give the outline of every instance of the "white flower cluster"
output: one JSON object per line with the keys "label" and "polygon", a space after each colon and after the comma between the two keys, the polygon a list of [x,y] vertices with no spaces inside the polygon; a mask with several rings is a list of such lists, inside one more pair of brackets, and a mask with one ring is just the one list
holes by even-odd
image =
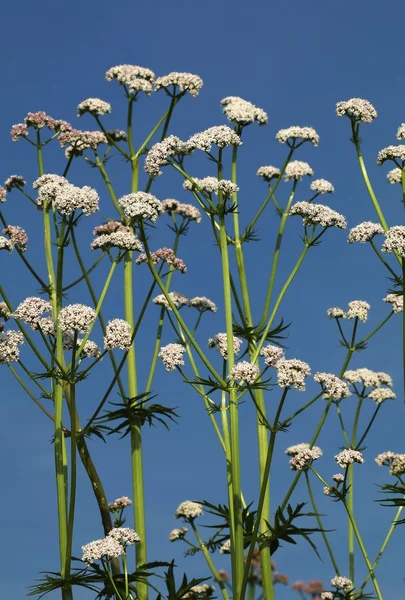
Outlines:
{"label": "white flower cluster", "polygon": [[268,115],[264,110],[257,107],[254,104],[239,97],[233,96],[222,98],[221,103],[224,107],[223,112],[227,117],[229,122],[237,123],[238,125],[245,126],[255,122],[259,123],[260,126],[268,123]]}
{"label": "white flower cluster", "polygon": [[337,117],[347,116],[357,121],[361,121],[368,124],[377,118],[377,112],[373,105],[367,100],[359,98],[353,98],[346,101],[342,101],[337,103],[336,107]]}
{"label": "white flower cluster", "polygon": [[2,331],[0,333],[0,364],[6,364],[10,362],[14,362],[18,361],[19,357],[19,346],[24,343],[24,339],[23,335],[20,331],[10,330],[6,332]]}
{"label": "white flower cluster", "polygon": [[[221,355],[226,361],[228,358],[227,333],[219,333],[214,336],[208,340],[208,348],[215,348]],[[239,354],[240,349],[243,342],[239,337],[233,336],[233,350],[235,355]]]}
{"label": "white flower cluster", "polygon": [[230,554],[231,552],[231,540],[229,539],[220,547],[219,552],[222,554]]}
{"label": "white flower cluster", "polygon": [[387,373],[383,372],[375,372],[369,369],[365,368],[360,368],[355,370],[348,370],[344,373],[343,377],[351,384],[358,383],[363,383],[365,387],[372,387],[379,388],[383,385],[388,385],[386,386],[392,387],[393,384],[392,379]]}
{"label": "white flower cluster", "polygon": [[156,177],[162,174],[161,167],[168,164],[170,158],[178,155],[182,156],[191,154],[195,148],[188,142],[183,142],[176,136],[172,135],[153,145],[146,156],[144,167],[145,170],[150,177]]}
{"label": "white flower cluster", "polygon": [[196,585],[191,587],[187,593],[183,595],[183,599],[188,600],[195,600],[199,598],[208,598],[212,596],[215,591],[215,587],[209,584],[204,584],[200,585]]}
{"label": "white flower cluster", "polygon": [[43,313],[52,312],[52,306],[50,302],[42,298],[34,297],[29,297],[19,304],[13,314],[12,313],[13,318],[21,320],[31,327],[31,329],[37,330]]}
{"label": "white flower cluster", "polygon": [[111,503],[108,504],[109,511],[113,513],[119,512],[120,511],[131,505],[132,505],[132,500],[131,500],[127,497],[119,497]]}
{"label": "white flower cluster", "polygon": [[51,204],[55,210],[65,215],[69,215],[76,210],[81,209],[86,216],[95,213],[99,208],[99,197],[97,191],[88,186],[78,187],[71,184],[63,177],[55,174],[46,174],[36,179],[33,185],[34,189],[39,189],[37,201],[38,206],[41,207]]}
{"label": "white flower cluster", "polygon": [[196,296],[196,297],[190,299],[190,303],[189,305],[195,308],[201,312],[204,312],[209,311],[215,313],[217,312],[217,307],[213,301],[204,296],[200,297]]}
{"label": "white flower cluster", "polygon": [[396,136],[398,140],[404,140],[405,138],[405,123],[400,123],[402,124],[398,127]]}
{"label": "white flower cluster", "polygon": [[11,317],[12,313],[5,302],[0,302],[0,318],[7,320]]}
{"label": "white flower cluster", "polygon": [[301,140],[301,144],[309,140],[315,148],[319,143],[319,136],[314,128],[310,127],[291,126],[291,127],[284,129],[279,130],[276,136],[277,141],[282,144],[287,143],[291,148],[293,145],[295,140]]}
{"label": "white flower cluster", "polygon": [[351,243],[360,242],[358,243],[364,244],[369,241],[373,239],[375,235],[380,235],[384,234],[384,229],[380,224],[369,221],[361,223],[350,230],[348,238],[348,242]]}
{"label": "white flower cluster", "polygon": [[108,250],[112,248],[117,248],[128,251],[142,251],[143,247],[139,239],[133,232],[130,227],[121,225],[117,230],[107,234],[98,235],[91,244],[91,249],[93,250],[97,249]]}
{"label": "white flower cluster", "polygon": [[377,456],[375,459],[376,464],[379,466],[390,466],[390,475],[399,476],[405,473],[405,454],[398,454],[394,452],[390,451],[385,451]]}
{"label": "white flower cluster", "polygon": [[196,97],[199,93],[203,85],[203,80],[198,76],[194,74],[181,72],[172,72],[164,76],[158,77],[155,82],[154,87],[156,91],[163,89],[167,90],[171,86],[177,86],[182,94],[188,91],[192,97]]}
{"label": "white flower cluster", "polygon": [[329,318],[333,318],[337,319],[341,318],[345,319],[347,316],[345,312],[342,308],[338,307],[332,307],[327,310],[327,314]]}
{"label": "white flower cluster", "polygon": [[3,236],[0,236],[0,250],[8,250],[6,251],[12,252],[14,249],[14,245],[10,240]]}
{"label": "white flower cluster", "polygon": [[333,457],[341,468],[345,468],[351,464],[355,462],[360,464],[364,463],[364,459],[362,453],[356,450],[350,449],[345,449]]}
{"label": "white flower cluster", "polygon": [[[26,185],[26,182],[23,176],[19,175],[11,175],[6,179],[5,183],[5,187],[8,193],[9,192],[14,188],[19,189],[20,189]],[[4,201],[5,200],[1,200],[1,193],[0,195],[0,201]]]}
{"label": "white flower cluster", "polygon": [[194,206],[189,204],[181,203],[174,199],[166,199],[162,201],[162,205],[165,211],[171,216],[172,213],[181,215],[185,219],[193,220],[200,224],[201,220],[201,214],[199,210]]}
{"label": "white flower cluster", "polygon": [[314,461],[318,459],[323,455],[322,450],[318,447],[314,446],[313,448],[308,448],[301,451],[296,454],[290,460],[289,462],[291,470],[300,471],[306,468]]}
{"label": "white flower cluster", "polygon": [[392,294],[388,294],[383,300],[383,302],[392,304],[392,309],[396,314],[403,311],[403,295]]}
{"label": "white flower cluster", "polygon": [[321,599],[322,600],[334,600],[334,595],[330,592],[322,592],[320,597]]}
{"label": "white flower cluster", "polygon": [[3,233],[9,235],[9,240],[13,247],[16,248],[22,252],[25,252],[27,248],[28,238],[27,234],[26,234],[25,230],[18,226],[9,225],[3,229]]}
{"label": "white flower cluster", "polygon": [[102,116],[107,113],[111,113],[111,106],[109,103],[102,100],[98,98],[89,98],[79,103],[77,109],[77,113],[78,117],[79,117],[86,113],[89,113],[96,116]]}
{"label": "white flower cluster", "polygon": [[347,319],[353,319],[357,318],[364,323],[368,318],[368,312],[371,307],[366,301],[355,300],[348,303]]}
{"label": "white flower cluster", "polygon": [[175,541],[184,539],[185,536],[188,531],[188,527],[181,527],[183,528],[178,528],[174,529],[170,532],[169,539],[170,543]]}
{"label": "white flower cluster", "polygon": [[279,360],[285,358],[284,351],[280,347],[273,345],[269,344],[261,349],[260,355],[264,357],[265,364],[269,367],[276,367]]}
{"label": "white flower cluster", "polygon": [[318,194],[333,193],[334,191],[334,186],[330,182],[326,180],[321,178],[313,181],[310,186],[310,190],[317,192]]}
{"label": "white flower cluster", "polygon": [[290,456],[294,456],[309,449],[311,444],[302,442],[302,443],[297,444],[289,447],[285,450],[285,453]]}
{"label": "white flower cluster", "polygon": [[104,348],[109,351],[118,348],[127,351],[130,349],[132,341],[131,330],[130,324],[124,320],[116,318],[112,320],[108,321],[105,332],[104,341]]}
{"label": "white flower cluster", "polygon": [[203,509],[201,504],[196,502],[190,501],[185,501],[180,504],[176,510],[175,515],[176,519],[182,518],[188,520],[193,520],[199,516],[203,515]]}
{"label": "white flower cluster", "polygon": [[133,529],[125,527],[115,527],[109,532],[108,536],[115,540],[119,542],[125,547],[129,546],[141,541],[139,536]]}
{"label": "white flower cluster", "polygon": [[343,483],[343,482],[345,478],[343,474],[341,473],[336,473],[338,474],[334,474],[332,478],[335,482],[339,484],[339,483]]}
{"label": "white flower cluster", "polygon": [[138,534],[133,530],[129,528],[113,528],[105,538],[91,542],[88,544],[82,547],[83,554],[82,556],[82,560],[85,564],[89,565],[96,561],[96,560],[116,558],[125,554],[125,548],[128,546],[140,541]]}
{"label": "white flower cluster", "polygon": [[280,169],[271,165],[266,165],[268,166],[261,166],[257,171],[256,175],[263,178],[266,182],[270,183],[272,179],[277,178],[279,177],[281,173]]}
{"label": "white flower cluster", "polygon": [[155,79],[155,74],[150,69],[135,65],[123,64],[125,65],[118,65],[110,68],[106,73],[106,77],[107,81],[111,81],[115,79],[122,85],[127,87],[130,93],[133,93],[141,91],[149,95],[152,91],[153,87],[152,86]]}
{"label": "white flower cluster", "polygon": [[402,182],[402,171],[403,170],[398,167],[395,168],[388,172],[386,176],[389,183],[392,184],[398,184]]}
{"label": "white flower cluster", "polygon": [[387,388],[377,388],[368,394],[368,398],[369,398],[375,402],[376,404],[380,404],[386,400],[395,399],[396,395],[391,389]]}
{"label": "white flower cluster", "polygon": [[193,181],[185,180],[183,184],[183,188],[191,191],[195,191],[197,186],[202,190],[210,194],[214,193],[214,194],[218,195],[219,191],[226,196],[230,196],[238,191],[239,187],[235,184],[228,180],[223,179],[219,180],[215,177],[209,176],[201,179],[196,177],[192,177]]}
{"label": "white flower cluster", "polygon": [[7,194],[7,190],[4,188],[0,186],[0,203],[4,203],[6,200]]}
{"label": "white flower cluster", "polygon": [[58,321],[59,327],[62,332],[69,332],[72,330],[80,332],[85,334],[89,332],[92,324],[93,324],[97,317],[95,310],[83,304],[71,304],[61,309],[58,316]]}
{"label": "white flower cluster", "polygon": [[400,144],[395,146],[391,145],[379,151],[377,158],[377,164],[382,165],[385,161],[390,160],[396,162],[397,159],[403,162],[404,164],[405,160],[405,144]]}
{"label": "white flower cluster", "polygon": [[276,363],[278,383],[281,388],[292,387],[300,391],[305,391],[305,378],[310,376],[311,372],[310,366],[306,362],[296,359],[286,359],[282,358]]}
{"label": "white flower cluster", "polygon": [[307,162],[301,161],[292,161],[286,166],[284,176],[286,182],[292,180],[297,181],[301,180],[305,176],[313,176],[313,170]]}
{"label": "white flower cluster", "polygon": [[402,256],[405,256],[405,225],[400,225],[391,227],[385,234],[386,238],[384,242],[382,247],[382,251],[387,253],[396,252]]}
{"label": "white flower cluster", "polygon": [[183,355],[186,351],[186,348],[180,344],[175,343],[171,343],[163,347],[162,346],[158,355],[161,359],[167,371],[175,371],[176,367],[184,365]]}
{"label": "white flower cluster", "polygon": [[110,129],[105,131],[109,142],[110,139],[116,142],[125,141],[127,140],[127,135],[125,131],[117,129]]}
{"label": "white flower cluster", "polygon": [[332,374],[323,372],[317,372],[314,377],[314,381],[320,384],[324,392],[323,397],[327,399],[331,397],[335,400],[338,400],[349,397],[351,393],[346,383],[336,376]]}
{"label": "white flower cluster", "polygon": [[320,225],[327,228],[334,226],[342,229],[346,229],[347,223],[345,217],[336,211],[327,206],[320,204],[315,204],[304,201],[300,201],[292,206],[289,213],[290,216],[297,215],[302,217],[305,225]]}
{"label": "white flower cluster", "polygon": [[390,451],[386,451],[376,456],[375,461],[378,466],[389,466],[391,463],[393,458],[397,455],[395,452]]}
{"label": "white flower cluster", "polygon": [[349,578],[342,576],[335,576],[331,581],[331,585],[337,588],[337,589],[348,590],[353,588],[353,584],[351,580]]}
{"label": "white flower cluster", "polygon": [[[169,296],[176,308],[180,308],[183,306],[190,306],[190,299],[182,293],[173,291],[174,292],[169,292],[168,296]],[[158,305],[164,306],[167,310],[172,310],[164,294],[160,294],[153,299],[153,302]]]}
{"label": "white flower cluster", "polygon": [[220,150],[228,146],[238,146],[242,144],[242,141],[235,131],[228,126],[224,125],[214,126],[207,129],[190,137],[187,143],[192,149],[198,149],[206,152],[210,152],[212,145],[216,145]]}
{"label": "white flower cluster", "polygon": [[132,219],[133,218],[148,220],[153,223],[156,222],[157,218],[165,212],[160,201],[154,196],[155,195],[140,191],[139,192],[127,194],[118,199],[118,202],[126,215]]}
{"label": "white flower cluster", "polygon": [[242,383],[253,384],[256,380],[259,374],[259,368],[254,364],[247,361],[242,361],[235,364],[235,366],[231,369],[229,377],[230,380]]}

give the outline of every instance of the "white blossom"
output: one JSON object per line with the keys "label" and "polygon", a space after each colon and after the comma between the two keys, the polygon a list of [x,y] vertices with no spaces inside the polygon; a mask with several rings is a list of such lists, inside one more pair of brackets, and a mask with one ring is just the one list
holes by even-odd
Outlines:
{"label": "white blossom", "polygon": [[405,256],[405,226],[400,225],[398,226],[394,226],[389,229],[385,233],[386,238],[384,242],[382,247],[382,251],[387,253],[396,252],[401,256]]}
{"label": "white blossom", "polygon": [[294,204],[291,208],[289,214],[290,216],[297,215],[301,216],[305,225],[320,225],[327,228],[334,226],[344,230],[347,225],[345,217],[336,211],[327,206],[320,204],[310,203],[305,201],[301,201]]}
{"label": "white blossom", "polygon": [[211,127],[199,133],[197,133],[190,137],[187,143],[191,148],[195,148],[207,152],[211,152],[211,146],[216,145],[220,150],[228,146],[238,146],[242,144],[240,137],[229,126],[223,125]]}
{"label": "white blossom", "polygon": [[170,532],[169,539],[170,543],[175,541],[184,539],[185,536],[189,528],[185,527],[181,527],[183,528],[178,528],[174,529]]}
{"label": "white blossom", "polygon": [[278,382],[279,386],[283,388],[288,387],[292,387],[300,391],[305,391],[305,378],[310,376],[311,372],[309,365],[303,361],[296,359],[281,359],[276,363]]}
{"label": "white blossom", "polygon": [[385,161],[390,160],[395,162],[400,161],[405,162],[405,144],[400,144],[395,146],[391,145],[379,151],[377,157],[377,164],[382,165]]}
{"label": "white blossom", "polygon": [[341,468],[345,468],[351,464],[355,462],[360,464],[364,463],[364,459],[362,453],[356,450],[350,449],[345,449],[333,457]]}
{"label": "white blossom", "polygon": [[288,163],[285,169],[284,175],[285,181],[293,180],[297,181],[301,180],[305,176],[313,176],[313,170],[307,162],[301,161],[296,161],[296,160]]}
{"label": "white blossom", "polygon": [[266,165],[268,166],[261,166],[257,171],[256,175],[263,178],[266,182],[270,183],[271,180],[279,177],[281,173],[280,169],[271,165]]}
{"label": "white blossom", "polygon": [[403,311],[403,295],[395,294],[388,294],[383,300],[383,302],[392,304],[392,309],[396,314]]}
{"label": "white blossom", "polygon": [[377,112],[373,105],[367,100],[359,98],[353,98],[346,101],[342,101],[337,103],[336,107],[337,117],[347,116],[357,121],[361,121],[365,123],[370,123],[377,118]]}
{"label": "white blossom", "polygon": [[161,89],[166,89],[172,86],[177,86],[182,94],[183,93],[188,91],[192,97],[196,97],[199,93],[203,85],[203,80],[198,76],[194,74],[181,72],[172,72],[164,76],[159,77],[155,80],[154,89],[157,91]]}
{"label": "white blossom", "polygon": [[314,128],[310,127],[291,126],[291,127],[284,129],[279,130],[276,135],[276,139],[282,144],[287,143],[291,148],[293,145],[295,140],[301,140],[301,143],[308,141],[312,143],[314,147],[318,146],[319,142],[319,136]]}
{"label": "white blossom", "polygon": [[331,397],[336,400],[338,400],[349,397],[351,393],[346,383],[336,376],[332,374],[328,373],[321,372],[317,372],[314,377],[314,381],[320,383],[324,392],[323,397],[327,399]]}
{"label": "white blossom", "polygon": [[[219,333],[214,336],[208,340],[208,348],[215,348],[220,354],[226,361],[228,358],[227,333]],[[235,355],[239,354],[241,345],[243,343],[241,339],[233,335],[233,350]]]}
{"label": "white blossom", "polygon": [[96,116],[102,116],[107,113],[111,113],[111,106],[109,103],[102,100],[98,98],[88,98],[80,103],[77,108],[77,114],[79,117],[86,113],[89,113]]}
{"label": "white blossom", "polygon": [[12,316],[16,319],[21,320],[31,327],[31,329],[36,330],[43,314],[52,311],[52,306],[50,302],[42,298],[34,297],[28,297],[18,305]]}
{"label": "white blossom", "polygon": [[150,69],[135,65],[123,64],[125,65],[118,65],[110,68],[106,73],[106,77],[107,81],[111,81],[115,79],[122,85],[127,87],[131,93],[135,93],[141,91],[149,95],[153,89],[152,85],[155,79],[155,74]]}
{"label": "white blossom", "polygon": [[235,193],[239,190],[239,187],[231,181],[223,179],[219,180],[215,177],[209,176],[201,179],[196,177],[192,177],[192,181],[186,179],[183,184],[183,188],[192,191],[197,189],[196,185],[202,190],[210,194],[215,193],[217,196],[220,191],[223,195],[228,197]]}
{"label": "white blossom", "polygon": [[260,352],[260,355],[264,357],[265,364],[269,367],[276,367],[279,360],[285,358],[284,351],[280,347],[273,345],[269,344],[269,345],[263,347]]}
{"label": "white blossom", "polygon": [[348,238],[348,242],[351,243],[360,242],[358,243],[364,244],[369,241],[373,239],[375,235],[380,235],[384,234],[384,229],[380,224],[369,221],[361,223],[350,230]]}
{"label": "white blossom", "polygon": [[158,355],[161,359],[167,371],[175,371],[176,367],[184,365],[184,360],[183,355],[186,351],[186,348],[180,344],[175,343],[171,343],[167,345],[162,347],[161,347]]}
{"label": "white blossom", "polygon": [[317,192],[318,194],[333,193],[334,191],[334,186],[328,181],[324,179],[317,179],[312,182],[310,186],[310,190]]}
{"label": "white blossom", "polygon": [[89,332],[91,326],[97,317],[95,310],[83,304],[71,304],[61,309],[58,316],[58,323],[59,327],[62,332],[67,332],[74,330],[85,334]]}
{"label": "white blossom", "polygon": [[190,501],[183,501],[178,507],[175,513],[175,518],[182,518],[188,520],[193,520],[198,517],[203,515],[203,509],[201,504],[196,502]]}
{"label": "white blossom", "polygon": [[188,143],[190,142],[183,142],[176,136],[172,135],[157,143],[152,146],[147,155],[145,160],[144,169],[150,177],[156,177],[162,174],[161,167],[168,164],[169,159],[178,155],[184,156],[192,153],[195,147]]}
{"label": "white blossom", "polygon": [[396,167],[388,172],[386,176],[389,183],[392,184],[400,184],[402,181],[402,171],[403,170],[398,167]]}
{"label": "white blossom", "polygon": [[156,222],[157,218],[164,213],[164,210],[161,203],[154,195],[140,191],[141,192],[132,193],[125,195],[117,200],[127,217],[148,220],[153,223]]}
{"label": "white blossom", "polygon": [[230,96],[222,99],[220,104],[224,106],[223,111],[229,121],[244,126],[248,125],[254,122],[258,122],[260,126],[268,123],[268,115],[264,110],[257,107],[254,104],[239,97],[234,96]]}
{"label": "white blossom", "polygon": [[259,375],[259,368],[254,364],[247,361],[242,361],[235,364],[233,368],[231,369],[229,377],[230,380],[242,383],[253,384],[256,380]]}
{"label": "white blossom", "polygon": [[130,324],[126,321],[122,319],[117,318],[112,320],[108,321],[105,332],[104,343],[104,348],[107,350],[112,350],[118,348],[127,351],[130,349],[132,341],[131,328]]}
{"label": "white blossom", "polygon": [[353,319],[357,318],[364,323],[368,318],[368,312],[371,308],[369,304],[365,301],[356,300],[348,303],[347,319]]}

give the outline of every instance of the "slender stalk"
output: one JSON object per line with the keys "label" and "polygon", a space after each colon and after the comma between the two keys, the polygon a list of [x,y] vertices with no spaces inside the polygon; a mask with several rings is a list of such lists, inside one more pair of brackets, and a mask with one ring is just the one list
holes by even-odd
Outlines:
{"label": "slender stalk", "polygon": [[122,209],[118,203],[118,201],[112,185],[106,170],[103,163],[100,159],[96,153],[96,159],[95,163],[99,170],[109,192],[110,196],[117,211],[122,218],[124,214]]}
{"label": "slender stalk", "polygon": [[224,600],[229,600],[229,596],[226,587],[213,562],[210,554],[200,535],[198,530],[193,521],[189,521],[192,528],[208,566],[215,580],[219,586]]}
{"label": "slender stalk", "polygon": [[[84,280],[85,280],[85,275],[81,275],[81,276],[69,284],[63,287],[63,292],[65,292],[74,287],[80,283]],[[86,273],[87,277],[100,263],[106,255],[106,251],[103,251],[99,258],[94,262],[92,266],[87,269]]]}
{"label": "slender stalk", "polygon": [[340,576],[340,572],[331,546],[328,539],[321,520],[320,516],[315,500],[309,476],[307,471],[305,471],[305,477],[309,495],[313,510],[326,547],[336,575]]}
{"label": "slender stalk", "polygon": [[77,337],[77,333],[75,331],[73,343],[71,363],[71,380],[69,384],[69,404],[71,436],[70,471],[70,492],[67,531],[66,569],[66,574],[70,574],[70,567],[72,551],[76,498],[77,476],[77,466],[76,455],[77,439],[76,397],[75,372]]}
{"label": "slender stalk", "polygon": [[25,391],[29,396],[42,411],[47,417],[54,421],[54,417],[47,410],[31,391],[19,375],[12,365],[8,362],[8,367],[18,382]]}
{"label": "slender stalk", "polygon": [[402,281],[403,279],[402,288],[403,309],[402,314],[402,337],[403,357],[403,366],[404,388],[404,395],[405,393],[405,259],[402,257]]}

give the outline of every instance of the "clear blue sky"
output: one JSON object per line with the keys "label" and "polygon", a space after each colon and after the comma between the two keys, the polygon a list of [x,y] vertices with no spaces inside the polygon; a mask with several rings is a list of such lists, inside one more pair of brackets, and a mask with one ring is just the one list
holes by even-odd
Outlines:
{"label": "clear blue sky", "polygon": [[[105,82],[104,72],[114,64],[131,63],[149,67],[159,75],[174,70],[198,73],[205,81],[198,99],[184,99],[170,129],[182,137],[224,121],[219,105],[221,97],[237,94],[265,109],[271,118],[266,128],[249,128],[241,154],[241,220],[254,213],[266,190],[254,174],[261,164],[281,164],[286,151],[273,140],[278,129],[295,124],[314,126],[322,138],[318,149],[304,147],[299,157],[312,165],[316,175],[333,181],[336,191],[330,205],[347,216],[350,226],[375,217],[356,164],[347,121],[335,118],[335,102],[357,96],[370,99],[380,113],[376,122],[363,128],[364,150],[376,189],[391,225],[404,222],[398,189],[385,183],[386,168],[374,166],[377,150],[395,142],[396,127],[405,120],[404,102],[405,76],[402,66],[404,3],[384,4],[375,0],[333,3],[319,0],[279,2],[214,0],[141,3],[125,1],[54,2],[18,0],[1,8],[2,111],[0,117],[1,160],[0,182],[13,173],[23,174],[30,184],[38,175],[32,150],[23,140],[14,145],[8,136],[11,125],[22,120],[28,111],[42,110],[84,128],[93,128],[90,117],[76,121],[76,104],[91,95],[113,103],[113,114],[106,123],[112,127],[124,127],[124,102],[117,84]],[[0,405],[0,450],[3,486],[0,509],[3,514],[0,593],[7,598],[21,598],[39,570],[58,570],[51,427],[3,368],[3,395]],[[145,431],[145,463],[150,559],[166,560],[175,557],[181,570],[204,576],[208,572],[199,560],[181,558],[182,545],[169,545],[168,533],[175,525],[172,515],[179,502],[190,498],[226,502],[223,458],[198,397],[160,366],[154,388],[163,404],[178,406],[182,421],[169,432],[159,428]],[[368,300],[372,307],[365,334],[388,313],[381,300],[390,284],[366,248],[348,246],[345,233],[332,231],[311,253],[280,313],[292,324],[288,341],[289,355],[309,362],[313,370],[337,372],[344,359],[333,324],[325,317],[326,308],[357,299]],[[373,503],[378,491],[373,483],[385,480],[372,458],[387,448],[403,453],[403,391],[401,386],[400,321],[398,317],[372,342],[368,351],[355,357],[352,365],[391,372],[399,400],[383,406],[381,418],[370,438],[364,467],[358,468],[357,501],[360,525],[372,556],[380,545],[392,513]],[[222,307],[219,260],[206,225],[193,226],[179,254],[188,266],[188,275],[177,277],[174,288],[192,295],[208,295]],[[107,447],[95,440],[91,445],[110,499],[131,494],[128,441],[109,440]],[[326,583],[334,574],[326,558],[322,564],[303,542],[280,550],[275,557],[278,569],[293,580],[320,578]],[[274,241],[274,215],[269,211],[260,227],[262,241],[246,250],[255,309],[259,310]],[[274,505],[283,496],[292,477],[283,448],[309,439],[322,408],[321,403],[280,439],[273,477]],[[403,598],[403,528],[399,528],[378,571],[386,599]],[[245,496],[254,501],[257,492],[256,447],[252,406],[243,404],[242,458]],[[15,191],[4,209],[9,223],[23,225],[30,236],[29,255],[40,264],[41,219]],[[88,481],[81,476],[74,554],[79,555],[81,545],[102,535]],[[81,227],[80,240],[84,248],[91,241],[91,228],[103,218],[113,216],[101,179],[79,162],[71,169],[71,182],[96,186],[102,197],[102,210]],[[17,257],[2,255],[2,281],[15,304],[38,291],[21,269]],[[342,507],[322,498],[320,504],[337,545],[343,572],[347,572],[345,532]],[[336,417],[332,416],[319,442],[325,453],[319,468],[326,477],[335,470],[332,457],[341,445]],[[140,99],[135,121],[143,133],[162,114],[163,96]],[[83,419],[90,414],[103,390],[103,367],[95,380],[84,383],[79,402]],[[179,179],[165,173],[153,190],[160,197],[187,198]],[[298,222],[292,224],[283,249],[282,270],[285,274],[299,252]],[[141,372],[146,369],[155,330],[156,311],[150,310],[140,353]],[[109,164],[120,194],[128,192],[129,174],[117,156]],[[108,297],[104,313],[108,318],[124,316],[119,286]],[[225,328],[221,312],[206,316],[201,340]],[[55,144],[46,154],[46,171],[61,172],[64,153]],[[193,175],[210,175],[211,164],[196,160]],[[156,247],[170,242],[164,226],[153,235]],[[289,406],[292,410],[311,397],[309,393],[292,395]],[[68,300],[91,303],[84,291],[76,290]],[[288,589],[280,589],[280,599],[294,597]],[[139,290],[147,283],[146,268],[140,276]],[[302,487],[295,500],[307,498]],[[95,284],[100,286],[104,277],[100,271]],[[284,198],[288,188],[283,184],[279,196]],[[226,568],[227,560],[222,557],[217,563]],[[77,599],[89,597],[80,591]]]}

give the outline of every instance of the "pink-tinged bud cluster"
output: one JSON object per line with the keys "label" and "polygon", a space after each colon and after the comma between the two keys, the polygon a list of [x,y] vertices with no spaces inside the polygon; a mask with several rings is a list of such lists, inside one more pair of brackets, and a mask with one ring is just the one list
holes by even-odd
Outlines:
{"label": "pink-tinged bud cluster", "polygon": [[120,497],[115,500],[111,503],[108,504],[109,511],[113,513],[119,512],[120,511],[131,505],[132,505],[132,500],[127,497]]}
{"label": "pink-tinged bud cluster", "polygon": [[189,204],[181,203],[174,199],[166,199],[162,201],[162,205],[164,209],[169,215],[174,214],[179,214],[185,219],[193,220],[200,224],[201,220],[201,214],[199,210],[195,207]]}
{"label": "pink-tinged bud cluster", "polygon": [[58,133],[70,131],[72,128],[70,124],[63,120],[59,120],[49,116],[43,111],[36,112],[29,112],[25,118],[23,123],[19,123],[12,126],[11,133],[12,141],[18,141],[19,137],[28,137],[28,128],[31,127],[37,130],[39,130],[45,127]]}
{"label": "pink-tinged bud cluster", "polygon": [[222,98],[221,105],[224,106],[223,113],[227,116],[228,120],[241,126],[246,126],[252,123],[256,122],[260,125],[268,124],[268,115],[264,110],[255,106],[254,104],[239,97],[233,96]]}
{"label": "pink-tinged bud cluster", "polygon": [[143,249],[141,242],[133,232],[131,228],[116,221],[111,221],[106,224],[98,226],[93,230],[93,234],[96,236],[91,245],[92,250],[98,249],[107,250],[113,248],[117,248],[129,251],[142,251]]}
{"label": "pink-tinged bud cluster", "polygon": [[19,346],[24,343],[24,339],[23,334],[19,331],[10,330],[6,332],[0,332],[0,364],[5,364],[18,361],[19,357]]}
{"label": "pink-tinged bud cluster", "polygon": [[84,151],[89,149],[96,150],[99,145],[109,143],[104,133],[97,131],[87,131],[72,129],[69,131],[62,133],[58,136],[59,142],[62,148],[66,148],[65,154],[68,159],[72,156],[78,156],[82,155]]}
{"label": "pink-tinged bud cluster", "polygon": [[[14,188],[19,189],[23,188],[26,184],[25,180],[22,176],[18,175],[12,175],[6,179],[5,183],[5,187],[8,193],[9,192]],[[4,188],[0,188],[0,202],[1,200],[1,190]]]}
{"label": "pink-tinged bud cluster", "polygon": [[[150,253],[151,261],[152,259],[153,264],[157,264],[161,261],[167,264],[182,273],[185,273],[187,270],[186,266],[183,260],[176,257],[173,250],[169,248],[162,248]],[[147,262],[148,258],[146,254],[142,252],[138,257],[135,264],[140,264],[144,262]]]}
{"label": "pink-tinged bud cluster", "polygon": [[77,114],[80,118],[84,113],[89,113],[95,116],[103,116],[104,114],[111,113],[111,106],[109,103],[102,100],[98,98],[89,98],[78,104],[77,110]]}
{"label": "pink-tinged bud cluster", "polygon": [[351,464],[355,463],[364,464],[364,459],[362,453],[358,451],[351,449],[345,449],[333,457],[341,468],[347,468]]}
{"label": "pink-tinged bud cluster", "polygon": [[155,82],[154,87],[156,91],[163,89],[171,95],[172,95],[172,91],[168,90],[171,86],[175,87],[174,92],[176,92],[176,86],[181,93],[189,92],[192,97],[196,97],[199,93],[203,85],[203,80],[198,76],[190,73],[178,72],[172,72],[164,76],[158,77]]}
{"label": "pink-tinged bud cluster", "polygon": [[175,371],[176,367],[184,365],[183,355],[187,349],[180,344],[171,343],[163,347],[162,346],[158,355],[161,359],[167,371]]}
{"label": "pink-tinged bud cluster", "polygon": [[26,124],[24,123],[20,123],[13,125],[10,132],[13,143],[18,141],[20,137],[27,137],[28,135],[28,128]]}
{"label": "pink-tinged bud cluster", "polygon": [[125,65],[118,65],[110,68],[106,73],[106,77],[107,81],[111,81],[115,79],[122,85],[128,89],[131,94],[135,94],[141,91],[149,95],[153,89],[153,83],[155,79],[155,74],[150,69],[135,65],[123,64]]}
{"label": "pink-tinged bud cluster", "polygon": [[130,349],[132,341],[131,328],[130,324],[126,321],[118,318],[109,321],[106,327],[104,342],[104,348],[107,350],[112,350],[118,348],[127,351]]}
{"label": "pink-tinged bud cluster", "polygon": [[4,188],[0,186],[0,203],[2,203],[6,201],[7,194],[7,190]]}
{"label": "pink-tinged bud cluster", "polygon": [[58,318],[59,329],[63,332],[68,332],[72,330],[85,334],[89,332],[92,325],[97,317],[96,312],[92,308],[82,304],[71,304],[61,309]]}
{"label": "pink-tinged bud cluster", "polygon": [[281,388],[292,387],[300,391],[305,391],[305,378],[310,376],[311,372],[310,366],[303,361],[296,359],[281,359],[276,363],[278,383]]}
{"label": "pink-tinged bud cluster", "polygon": [[177,137],[172,135],[157,143],[152,146],[147,155],[145,160],[144,169],[150,177],[156,177],[162,174],[161,167],[168,164],[170,158],[174,158],[177,156],[183,156],[191,154],[195,147],[188,142],[184,142]]}
{"label": "pink-tinged bud cluster", "polygon": [[3,233],[9,236],[12,245],[18,249],[23,252],[25,251],[27,247],[28,237],[24,229],[18,226],[9,225],[9,226],[3,229]]}
{"label": "pink-tinged bud cluster", "polygon": [[[208,340],[208,348],[214,348],[220,353],[222,357],[226,360],[228,359],[228,348],[227,333],[219,333],[214,336]],[[235,355],[239,354],[242,343],[243,343],[241,339],[233,335],[233,350]]]}

